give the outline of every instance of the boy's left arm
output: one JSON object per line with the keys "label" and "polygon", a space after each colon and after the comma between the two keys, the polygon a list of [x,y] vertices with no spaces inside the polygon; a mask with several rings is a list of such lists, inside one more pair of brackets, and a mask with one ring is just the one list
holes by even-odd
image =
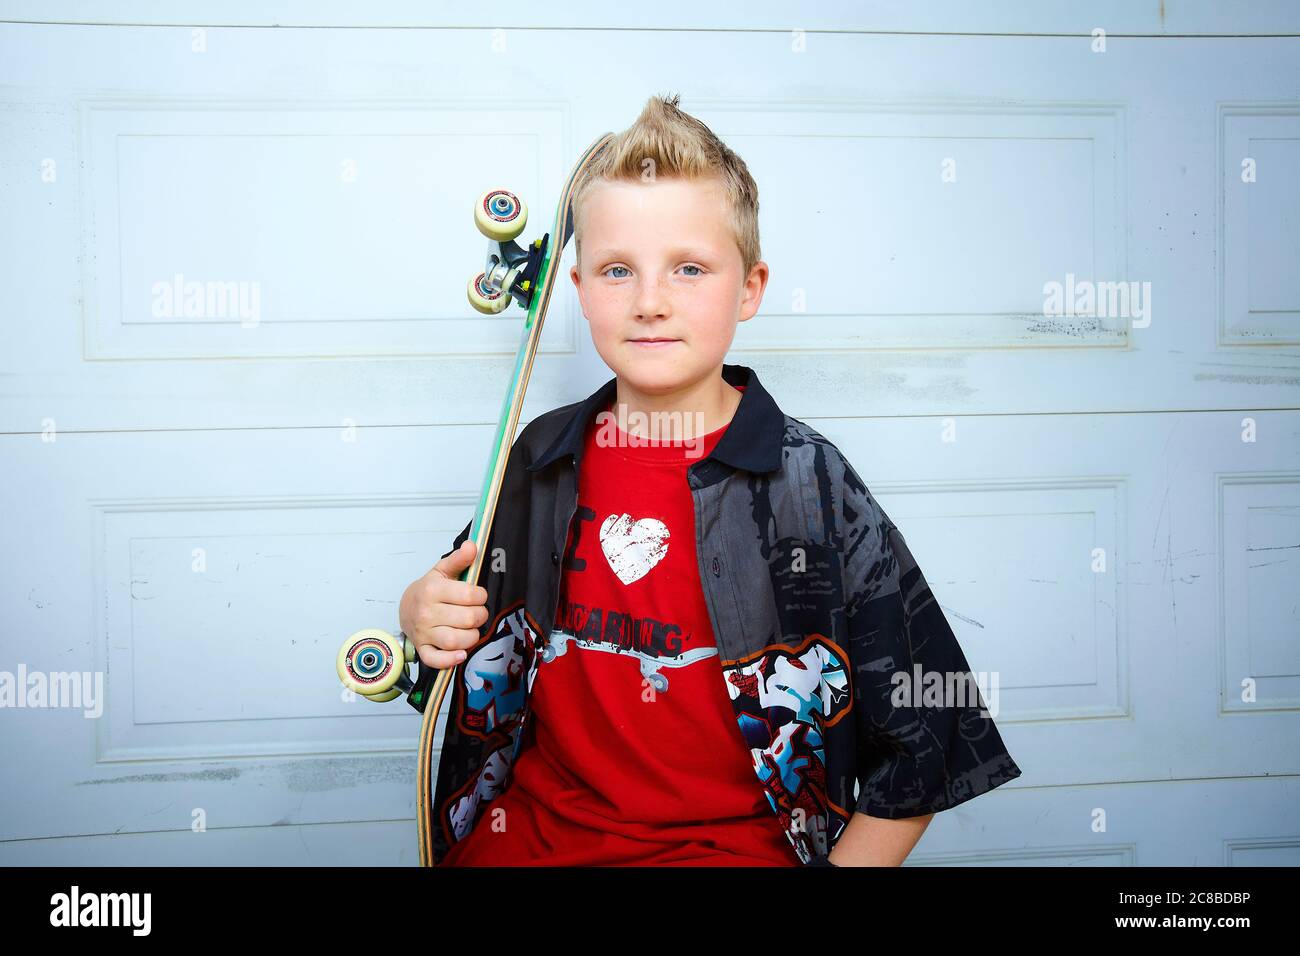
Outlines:
{"label": "boy's left arm", "polygon": [[933,817],[933,813],[918,816],[893,819],[874,817],[861,812],[855,812],[828,857],[829,861],[837,866],[900,866],[919,840]]}
{"label": "boy's left arm", "polygon": [[852,684],[858,788],[850,817],[826,858],[836,865],[901,865],[935,815],[1006,783],[1022,773],[1005,746],[954,633],[904,539],[850,465],[844,462],[839,522],[843,530],[846,627],[845,631]]}

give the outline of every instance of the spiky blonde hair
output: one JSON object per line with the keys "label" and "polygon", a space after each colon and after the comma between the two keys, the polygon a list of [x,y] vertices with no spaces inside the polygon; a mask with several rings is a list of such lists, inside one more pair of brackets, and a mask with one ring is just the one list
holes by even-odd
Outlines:
{"label": "spiky blonde hair", "polygon": [[[602,182],[643,182],[649,168],[655,178],[679,178],[691,181],[712,179],[721,183],[729,213],[729,225],[741,254],[745,277],[761,256],[758,223],[758,189],[744,161],[718,138],[704,123],[678,108],[680,95],[650,97],[636,121],[613,140],[581,173],[570,196],[576,224],[581,222],[580,212],[593,187]],[[577,254],[581,257],[581,230],[576,228],[574,238]]]}

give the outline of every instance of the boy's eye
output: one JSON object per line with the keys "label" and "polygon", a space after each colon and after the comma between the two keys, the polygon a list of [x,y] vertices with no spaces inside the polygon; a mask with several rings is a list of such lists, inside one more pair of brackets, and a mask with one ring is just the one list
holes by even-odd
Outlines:
{"label": "boy's eye", "polygon": [[[607,268],[602,274],[613,278],[624,278],[624,275],[617,275],[613,274],[615,270],[621,270],[625,273],[629,273],[628,268],[620,265],[615,265]],[[700,266],[693,264],[686,264],[680,268],[685,269],[697,270],[693,273],[687,273],[692,277],[697,277],[703,274]]]}

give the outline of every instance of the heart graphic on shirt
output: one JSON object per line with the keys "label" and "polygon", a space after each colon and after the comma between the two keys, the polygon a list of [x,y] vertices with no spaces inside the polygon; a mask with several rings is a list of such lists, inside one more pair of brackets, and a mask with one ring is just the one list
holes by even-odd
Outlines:
{"label": "heart graphic on shirt", "polygon": [[653,518],[644,518],[634,521],[627,513],[619,515],[609,515],[602,524],[599,533],[602,550],[610,567],[624,585],[630,584],[643,577],[665,557],[668,548],[669,530],[663,522]]}

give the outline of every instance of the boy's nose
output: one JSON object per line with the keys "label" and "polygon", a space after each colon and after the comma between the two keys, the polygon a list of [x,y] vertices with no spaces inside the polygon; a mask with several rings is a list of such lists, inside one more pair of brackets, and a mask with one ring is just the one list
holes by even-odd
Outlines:
{"label": "boy's nose", "polygon": [[657,281],[644,282],[639,285],[635,302],[638,317],[642,318],[661,317],[667,314],[668,306],[670,297],[667,290],[665,281],[661,279]]}

